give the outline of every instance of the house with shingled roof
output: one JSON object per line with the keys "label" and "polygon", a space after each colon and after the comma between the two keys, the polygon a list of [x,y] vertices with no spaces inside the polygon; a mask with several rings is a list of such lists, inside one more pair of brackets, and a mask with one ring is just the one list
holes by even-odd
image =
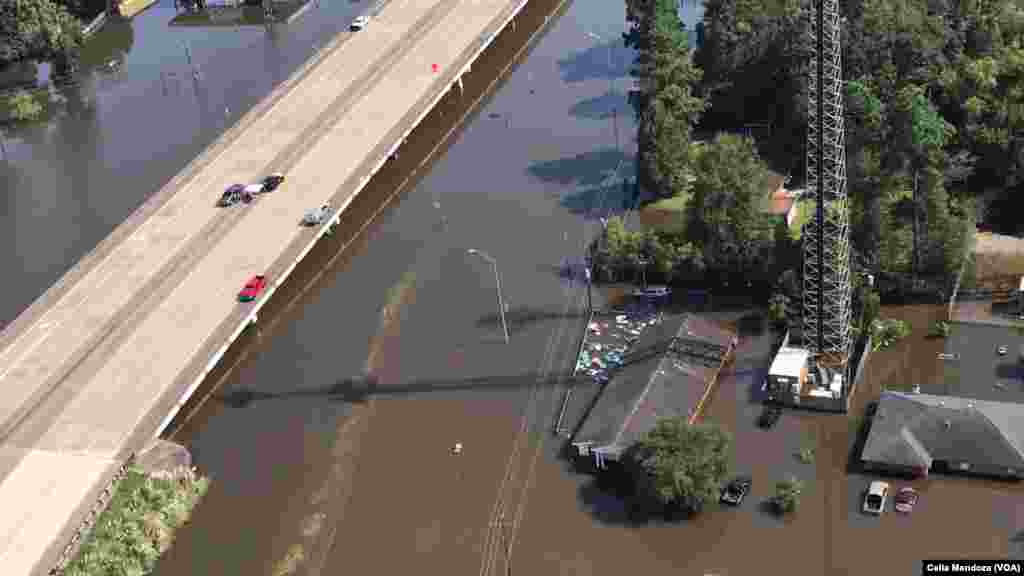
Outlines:
{"label": "house with shingled roof", "polygon": [[869,470],[895,474],[921,476],[930,472],[956,472],[1017,479],[1024,478],[1024,404],[978,400],[957,397],[887,391],[883,393],[878,403],[861,456],[864,467]]}

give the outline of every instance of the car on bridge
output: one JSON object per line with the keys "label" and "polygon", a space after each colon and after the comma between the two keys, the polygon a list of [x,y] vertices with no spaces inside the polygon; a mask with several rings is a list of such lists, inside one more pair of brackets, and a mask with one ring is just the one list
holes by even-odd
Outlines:
{"label": "car on bridge", "polygon": [[239,302],[249,302],[255,300],[263,291],[266,287],[267,283],[267,278],[263,275],[256,275],[249,279],[238,295]]}
{"label": "car on bridge", "polygon": [[350,31],[359,31],[363,29],[368,25],[369,21],[369,17],[364,15],[356,18],[350,25]]}
{"label": "car on bridge", "polygon": [[306,212],[302,221],[303,225],[308,226],[315,226],[321,224],[329,216],[330,210],[330,206],[325,204],[317,208],[312,209]]}
{"label": "car on bridge", "polygon": [[250,203],[254,198],[251,188],[241,184],[233,184],[226,189],[218,201],[217,205],[221,207],[228,207],[240,203]]}
{"label": "car on bridge", "polygon": [[260,189],[260,193],[267,193],[272,192],[278,188],[285,180],[285,176],[281,173],[275,172],[261,180],[259,184]]}

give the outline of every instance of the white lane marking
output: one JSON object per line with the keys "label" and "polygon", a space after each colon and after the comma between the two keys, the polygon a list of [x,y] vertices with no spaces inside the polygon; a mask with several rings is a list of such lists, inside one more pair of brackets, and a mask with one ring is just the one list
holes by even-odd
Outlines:
{"label": "white lane marking", "polygon": [[[206,190],[211,181],[221,178],[224,170],[217,171],[211,170],[228,151],[236,149],[243,132],[232,142],[220,149],[191,179],[188,183],[148,217],[132,233],[116,246],[61,298],[55,306],[44,312],[35,325],[29,327],[25,335],[37,328],[42,329],[42,325],[58,327],[66,322],[68,318],[46,320],[49,316],[62,313],[66,316],[72,310],[76,311],[98,293],[103,293],[102,287],[119,269],[114,265],[99,281],[93,281],[92,275],[108,264],[115,254],[123,255],[133,243],[140,244],[146,241],[145,232],[159,233],[174,224],[197,203],[208,198],[204,195],[196,195],[178,204],[181,208],[171,212],[172,217],[157,221],[154,226],[146,226],[151,221],[156,220],[157,216],[168,211],[174,204],[181,191]],[[290,98],[296,93],[289,91],[266,110],[261,121],[246,128],[246,132],[254,126],[266,126],[266,131],[271,133],[275,123],[270,120],[284,103],[290,103],[294,106],[299,106],[301,101]],[[337,82],[338,68],[328,67],[318,71],[318,75],[307,78],[299,84],[319,87],[327,83]],[[55,332],[51,330],[46,332],[14,360],[0,375],[0,381]],[[0,353],[0,364],[5,363],[20,339]],[[80,300],[72,303],[71,298],[87,288],[91,288]],[[295,141],[289,140],[285,146],[273,154],[271,160]],[[160,261],[160,266],[174,257],[176,252],[171,252],[168,257]],[[356,79],[369,68],[364,66],[356,71]],[[338,60],[339,66],[348,66],[348,61]],[[316,116],[299,133],[312,126]],[[394,42],[401,42],[405,35],[397,37]],[[126,271],[130,271],[134,268],[129,265]],[[325,62],[321,59],[314,66]]]}
{"label": "white lane marking", "polygon": [[[148,238],[145,233],[150,232],[159,233],[178,222],[198,202],[208,199],[205,195],[196,195],[180,202],[175,202],[180,191],[207,190],[214,179],[222,177],[223,170],[217,171],[211,170],[229,150],[236,149],[238,139],[224,147],[178,192],[152,214],[115,247],[66,293],[60,299],[56,305],[45,312],[26,332],[23,337],[35,330],[45,330],[52,325],[56,327],[66,322],[67,318],[52,319],[48,318],[58,314],[66,316],[70,311],[79,309],[98,293],[104,293],[101,289],[111,277],[121,270],[116,266],[107,266],[114,256],[129,256],[124,260],[131,260],[131,244],[144,244]],[[44,334],[15,359],[8,368],[0,373],[0,380],[42,344],[54,331],[49,331]],[[281,105],[289,100],[290,94],[285,94],[266,111],[261,122],[252,126],[267,126],[268,132],[274,127],[274,122],[266,122]],[[0,353],[0,363],[5,363],[16,349],[19,339]],[[170,211],[173,217],[158,220],[157,216]],[[77,302],[72,299],[87,288],[90,288]],[[318,80],[322,82],[330,71],[324,70]],[[100,279],[96,280],[94,275],[105,271]],[[152,221],[156,221],[154,225],[146,226]],[[174,257],[173,251],[169,256]],[[170,210],[176,206],[177,210]]]}

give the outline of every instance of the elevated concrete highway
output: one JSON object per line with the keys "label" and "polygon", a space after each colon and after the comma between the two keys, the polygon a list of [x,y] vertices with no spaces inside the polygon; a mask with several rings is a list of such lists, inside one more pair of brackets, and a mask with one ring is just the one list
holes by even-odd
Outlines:
{"label": "elevated concrete highway", "polygon": [[[165,427],[181,404],[328,226],[305,230],[298,225],[306,209],[328,203],[340,213],[445,92],[459,89],[459,76],[524,5],[526,0],[385,0],[363,32],[340,35],[205,151],[0,333],[0,566],[5,576],[43,574],[52,567],[100,493],[124,462]],[[246,206],[216,208],[214,204],[228,184],[253,182],[276,170],[287,174],[282,187]],[[271,285],[258,301],[240,305],[234,297],[248,277],[266,273]]]}

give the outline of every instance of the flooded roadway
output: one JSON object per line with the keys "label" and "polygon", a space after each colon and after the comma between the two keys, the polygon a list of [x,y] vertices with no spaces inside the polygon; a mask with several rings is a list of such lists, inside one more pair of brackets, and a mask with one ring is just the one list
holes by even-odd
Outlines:
{"label": "flooded roadway", "polygon": [[[608,174],[625,158],[622,174],[631,174],[635,127],[624,97],[631,54],[622,46],[623,4],[572,4],[422,180],[400,196],[347,255],[329,269],[306,302],[252,342],[248,356],[213,395],[173,437],[191,447],[196,464],[214,480],[207,497],[157,570],[157,575],[286,573],[300,564],[309,574],[346,568],[377,573],[407,572],[410,555],[388,554],[387,550],[432,551],[435,562],[428,569],[456,573],[480,568],[480,556],[465,551],[482,549],[492,505],[520,428],[549,431],[560,390],[534,385],[537,379],[572,366],[585,300],[581,286],[567,286],[555,272],[562,257],[581,255],[585,238],[597,231],[597,218],[619,210],[629,199]],[[381,379],[376,396],[368,402],[346,402],[335,386],[366,371]],[[512,343],[504,345],[497,314],[493,271],[486,261],[466,254],[469,248],[481,249],[497,261]],[[456,440],[467,445],[461,473],[438,465]],[[476,504],[460,507],[441,497],[422,498],[422,493],[455,489]]]}

